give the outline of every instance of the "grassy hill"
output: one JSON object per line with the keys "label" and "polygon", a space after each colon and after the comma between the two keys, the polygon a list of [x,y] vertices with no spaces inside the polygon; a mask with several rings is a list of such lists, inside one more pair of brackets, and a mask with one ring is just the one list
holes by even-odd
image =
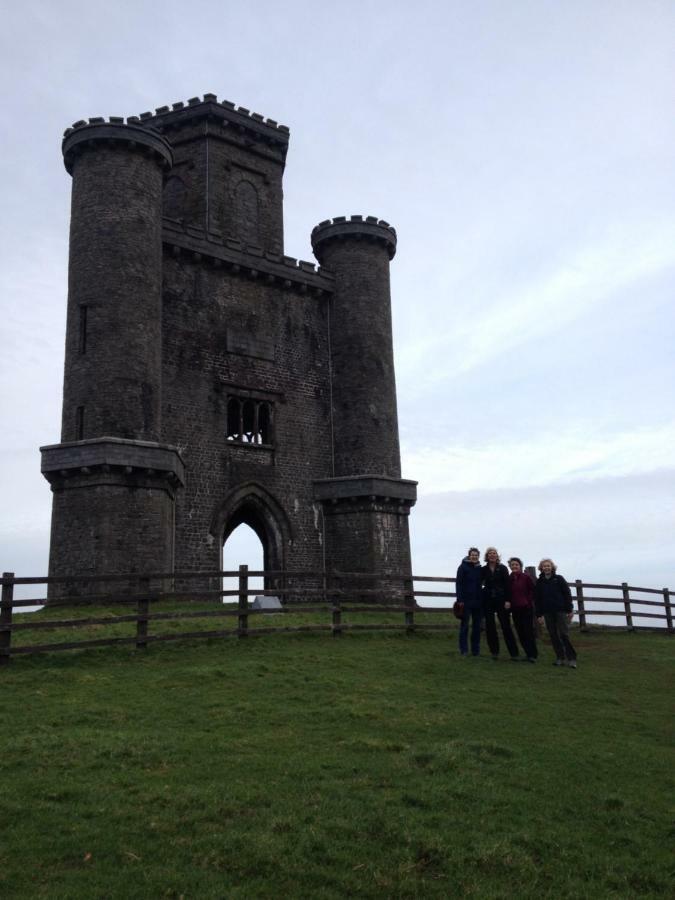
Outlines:
{"label": "grassy hill", "polygon": [[455,634],[348,634],[337,640],[326,635],[302,634],[154,646],[143,652],[120,648],[19,658],[0,671],[1,763],[0,897],[90,898],[415,897],[664,897],[673,886],[673,681],[675,642],[666,635],[598,632],[577,636],[579,670],[553,668],[547,643],[537,666],[458,657]]}

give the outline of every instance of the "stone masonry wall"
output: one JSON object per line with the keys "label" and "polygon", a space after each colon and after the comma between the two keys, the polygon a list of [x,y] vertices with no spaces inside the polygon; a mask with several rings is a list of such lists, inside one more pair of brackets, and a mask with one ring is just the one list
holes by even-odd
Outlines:
{"label": "stone masonry wall", "polygon": [[284,155],[265,146],[250,145],[239,133],[210,126],[201,121],[169,133],[174,153],[173,168],[165,186],[164,215],[193,226],[219,233],[225,238],[235,239],[270,252],[283,253],[283,201],[282,178],[284,166]]}
{"label": "stone masonry wall", "polygon": [[[240,484],[254,482],[269,492],[287,513],[293,540],[284,564],[290,569],[323,567],[321,523],[312,498],[312,479],[331,475],[330,395],[327,336],[327,299],[298,293],[218,270],[205,263],[165,258],[165,278],[163,328],[163,402],[164,440],[178,447],[186,463],[186,486],[177,496],[176,523],[177,568],[186,569],[217,567],[221,559],[221,536],[211,534],[211,524],[227,495]],[[227,440],[227,397],[246,396],[250,390],[268,397],[274,406],[273,449]]]}
{"label": "stone masonry wall", "polygon": [[[72,478],[67,488],[54,490],[50,556],[50,576],[74,574],[82,575],[115,572],[169,572],[173,570],[173,541],[166,541],[166,534],[173,534],[173,501],[168,491],[137,479],[131,480],[112,475],[96,480],[92,475]],[[70,593],[81,593],[89,589],[85,584],[75,587]],[[51,597],[58,596],[62,588],[56,587],[49,592]],[[95,590],[115,589],[112,584]]]}
{"label": "stone masonry wall", "polygon": [[161,217],[162,171],[154,159],[142,153],[100,143],[77,158],[74,167],[70,238],[69,288],[62,430],[62,442],[107,435],[157,441],[160,437],[161,351]]}
{"label": "stone masonry wall", "polygon": [[[326,562],[328,571],[377,573],[397,575],[411,572],[408,510],[398,509],[395,503],[390,512],[380,503],[356,502],[338,504],[325,514],[327,555]],[[402,586],[401,581],[383,581],[376,585],[383,588],[383,597],[397,592]],[[357,579],[347,579],[340,582],[344,588],[373,587],[373,583]]]}
{"label": "stone masonry wall", "polygon": [[377,244],[365,241],[345,240],[322,247],[322,264],[335,276],[335,290],[331,310],[331,334],[335,452],[335,475],[374,474],[398,478],[401,474],[392,336],[389,278],[389,260],[386,250]]}

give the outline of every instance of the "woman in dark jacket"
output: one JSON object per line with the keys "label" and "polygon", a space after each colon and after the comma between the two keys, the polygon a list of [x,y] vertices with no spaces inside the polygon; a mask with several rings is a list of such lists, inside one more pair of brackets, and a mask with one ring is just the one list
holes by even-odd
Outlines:
{"label": "woman in dark jacket", "polygon": [[480,642],[482,611],[482,571],[480,563],[480,551],[472,546],[458,568],[456,582],[456,599],[464,604],[463,616],[461,622],[459,634],[459,648],[462,656],[468,656],[468,638],[469,625],[471,621],[471,652],[473,656],[478,656],[480,652]]}
{"label": "woman in dark jacket", "polygon": [[569,639],[569,623],[573,617],[573,605],[570,589],[566,579],[557,573],[555,564],[550,558],[544,558],[539,565],[540,576],[537,581],[535,596],[536,613],[540,623],[545,622],[556,657],[554,665],[559,666],[566,664],[572,668],[577,668],[577,654]]}
{"label": "woman in dark jacket", "polygon": [[516,641],[509,620],[509,610],[505,608],[505,603],[510,602],[510,586],[508,569],[501,563],[497,550],[493,547],[489,547],[486,551],[484,559],[487,564],[482,568],[483,588],[483,607],[485,618],[485,628],[488,645],[493,659],[498,659],[499,653],[499,640],[495,620],[495,614],[499,620],[505,643],[512,660],[517,661],[519,653]]}
{"label": "woman in dark jacket", "polygon": [[505,603],[505,608],[510,608],[511,613],[518,638],[528,661],[532,663],[536,662],[538,654],[534,629],[534,603],[535,585],[533,579],[523,569],[522,560],[516,557],[512,557],[507,561],[511,572],[509,577],[510,583],[510,603]]}

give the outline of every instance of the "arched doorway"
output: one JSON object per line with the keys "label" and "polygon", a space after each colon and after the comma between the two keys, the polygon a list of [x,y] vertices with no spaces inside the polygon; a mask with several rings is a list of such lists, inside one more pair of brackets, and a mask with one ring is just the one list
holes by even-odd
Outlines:
{"label": "arched doorway", "polygon": [[[236,571],[240,565],[246,564],[250,572],[265,570],[262,542],[250,526],[243,522],[232,530],[224,543],[222,551],[222,571]],[[223,590],[234,591],[238,589],[238,577],[223,578]],[[249,590],[257,592],[264,587],[263,579],[259,577],[249,577]],[[225,602],[236,602],[236,596],[232,595],[224,598]]]}
{"label": "arched doorway", "polygon": [[[211,525],[211,533],[222,548],[234,531],[242,525],[248,526],[258,538],[262,547],[262,562],[265,571],[283,571],[285,567],[286,550],[292,539],[290,526],[287,516],[278,502],[265,488],[253,481],[239,486],[229,493],[216,512]],[[280,577],[266,577],[264,585],[265,589],[273,589],[281,583]]]}

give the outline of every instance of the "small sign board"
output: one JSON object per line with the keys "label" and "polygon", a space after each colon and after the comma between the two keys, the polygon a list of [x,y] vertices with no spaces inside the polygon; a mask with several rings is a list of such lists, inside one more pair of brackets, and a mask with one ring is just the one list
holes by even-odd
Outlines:
{"label": "small sign board", "polygon": [[255,610],[262,610],[266,612],[272,612],[281,611],[282,607],[280,599],[275,596],[271,596],[257,595],[250,607]]}

